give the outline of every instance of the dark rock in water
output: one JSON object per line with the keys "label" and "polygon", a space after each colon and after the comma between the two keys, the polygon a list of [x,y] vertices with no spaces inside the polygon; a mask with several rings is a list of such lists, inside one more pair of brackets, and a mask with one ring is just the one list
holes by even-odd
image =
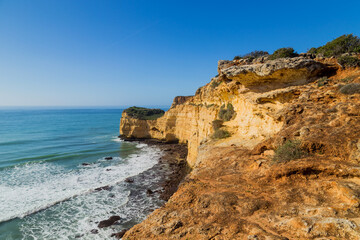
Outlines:
{"label": "dark rock in water", "polygon": [[112,237],[116,237],[114,238],[119,239],[123,237],[127,231],[127,229],[125,229],[117,233],[114,233],[110,236]]}
{"label": "dark rock in water", "polygon": [[105,157],[105,160],[112,160],[114,158],[112,157]]}
{"label": "dark rock in water", "polygon": [[109,219],[101,221],[100,222],[98,225],[99,229],[100,228],[108,227],[112,225],[117,221],[121,219],[119,216],[111,216]]}
{"label": "dark rock in water", "polygon": [[129,177],[130,178],[126,178],[124,181],[128,183],[133,183],[134,181],[134,179]]}
{"label": "dark rock in water", "polygon": [[90,165],[90,163],[82,163],[82,166],[86,166]]}
{"label": "dark rock in water", "polygon": [[146,191],[147,195],[150,195],[154,193],[151,189],[147,189],[147,193]]}
{"label": "dark rock in water", "polygon": [[106,169],[106,171],[111,171],[113,169]]}
{"label": "dark rock in water", "polygon": [[84,236],[84,234],[77,234],[76,233],[75,238],[80,238]]}
{"label": "dark rock in water", "polygon": [[93,234],[98,234],[98,230],[96,229],[92,229],[90,232]]}
{"label": "dark rock in water", "polygon": [[108,190],[108,191],[111,190],[111,187],[107,185],[107,186],[100,187],[95,189],[95,191]]}

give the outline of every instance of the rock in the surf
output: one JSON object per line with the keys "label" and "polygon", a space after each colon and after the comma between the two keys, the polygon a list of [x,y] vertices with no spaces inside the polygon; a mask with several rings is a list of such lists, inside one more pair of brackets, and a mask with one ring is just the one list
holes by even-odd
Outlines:
{"label": "rock in the surf", "polygon": [[111,216],[109,219],[105,220],[99,222],[98,227],[101,228],[108,227],[112,225],[117,221],[121,219],[119,216]]}

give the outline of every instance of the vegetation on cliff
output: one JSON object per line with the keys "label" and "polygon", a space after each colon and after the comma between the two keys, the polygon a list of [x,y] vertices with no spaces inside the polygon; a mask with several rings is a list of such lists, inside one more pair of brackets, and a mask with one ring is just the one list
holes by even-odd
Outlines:
{"label": "vegetation on cliff", "polygon": [[235,56],[233,60],[237,60],[244,59],[251,60],[262,57],[267,56],[269,60],[274,60],[279,58],[296,57],[300,54],[296,53],[294,49],[290,47],[285,47],[287,48],[280,48],[273,52],[273,54],[269,55],[269,53],[267,51],[257,50],[251,52],[244,55],[239,55]]}
{"label": "vegetation on cliff", "polygon": [[313,54],[320,55],[326,57],[330,57],[334,56],[336,57],[340,56],[345,53],[360,53],[360,38],[351,34],[346,34],[348,35],[343,35],[327,43],[323,46],[321,46],[317,48],[312,48],[307,52]]}
{"label": "vegetation on cliff", "polygon": [[235,112],[232,104],[230,103],[229,102],[225,108],[225,104],[224,103],[221,107],[218,115],[221,120],[225,121],[229,121],[234,117],[236,113]]}
{"label": "vegetation on cliff", "polygon": [[224,129],[220,129],[224,126],[223,124],[224,122],[229,121],[234,117],[236,113],[232,104],[230,103],[226,104],[228,105],[223,104],[220,108],[218,115],[219,119],[212,121],[212,125],[214,132],[212,136],[213,139],[220,139],[227,138],[231,136],[231,133],[228,131]]}
{"label": "vegetation on cliff", "polygon": [[260,57],[269,55],[269,53],[265,51],[260,50],[257,50],[253,51],[244,55],[239,55],[234,57],[234,60],[245,59],[253,59],[258,58]]}
{"label": "vegetation on cliff", "polygon": [[213,89],[219,86],[222,82],[217,80],[213,80],[211,83],[211,86]]}
{"label": "vegetation on cliff", "polygon": [[215,119],[217,120],[212,121],[212,126],[214,130],[214,132],[212,136],[213,139],[221,139],[226,138],[231,136],[231,135],[227,130],[221,129],[223,127],[223,123],[224,121],[220,119]]}
{"label": "vegetation on cliff", "polygon": [[230,137],[231,135],[227,130],[221,129],[217,129],[212,136],[215,139],[221,139]]}
{"label": "vegetation on cliff", "polygon": [[124,110],[129,116],[136,119],[145,120],[154,120],[164,115],[165,111],[160,109],[151,109],[140,107],[133,106]]}
{"label": "vegetation on cliff", "polygon": [[306,154],[301,148],[301,142],[297,140],[292,140],[294,141],[289,140],[284,143],[284,144],[280,146],[275,150],[275,154],[273,160],[273,161],[278,163],[285,162],[289,162],[287,161],[298,159],[303,157],[307,155]]}
{"label": "vegetation on cliff", "polygon": [[356,57],[348,56],[342,56],[338,58],[338,60],[339,64],[343,66],[344,67],[348,67],[346,68],[352,67],[356,67],[360,66],[360,59]]}
{"label": "vegetation on cliff", "polygon": [[292,48],[288,47],[286,48],[281,48],[276,50],[273,54],[269,56],[269,60],[274,60],[280,58],[284,58],[291,57],[289,58],[296,57],[299,55],[299,54],[295,52],[296,51]]}
{"label": "vegetation on cliff", "polygon": [[[324,45],[317,48],[313,47],[306,53],[311,54],[307,56],[328,57],[336,57],[341,65],[346,68],[351,67],[356,67],[360,66],[360,61],[358,57],[352,55],[360,54],[360,38],[352,34],[345,34],[329,42]],[[270,55],[265,51],[253,51],[247,54],[235,56],[233,60],[243,60],[244,63],[249,64],[255,59],[265,56],[267,60],[273,60],[281,58],[289,58],[298,57],[299,55],[293,48],[289,47],[284,47],[276,50]]]}

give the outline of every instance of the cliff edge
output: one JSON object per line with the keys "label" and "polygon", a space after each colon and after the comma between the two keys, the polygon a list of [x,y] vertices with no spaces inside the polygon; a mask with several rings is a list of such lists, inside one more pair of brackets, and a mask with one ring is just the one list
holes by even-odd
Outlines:
{"label": "cliff edge", "polygon": [[130,229],[123,239],[360,239],[360,94],[360,72],[358,68],[342,68],[334,59],[316,58],[305,55],[299,57],[270,60],[258,58],[248,62],[242,60],[219,61],[218,74],[206,85],[198,89],[194,96],[176,97],[170,109],[162,116],[153,120],[140,120],[123,113],[120,126],[120,134],[125,138],[154,138],[169,142],[188,143],[188,163],[193,169],[164,207],[156,210],[144,221]]}

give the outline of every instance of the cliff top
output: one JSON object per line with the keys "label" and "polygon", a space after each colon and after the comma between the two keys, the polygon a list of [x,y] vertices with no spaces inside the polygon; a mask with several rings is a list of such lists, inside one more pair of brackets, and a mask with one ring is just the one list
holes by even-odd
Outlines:
{"label": "cliff top", "polygon": [[164,115],[165,111],[161,109],[152,109],[140,107],[133,106],[124,110],[130,117],[141,120],[154,120]]}

